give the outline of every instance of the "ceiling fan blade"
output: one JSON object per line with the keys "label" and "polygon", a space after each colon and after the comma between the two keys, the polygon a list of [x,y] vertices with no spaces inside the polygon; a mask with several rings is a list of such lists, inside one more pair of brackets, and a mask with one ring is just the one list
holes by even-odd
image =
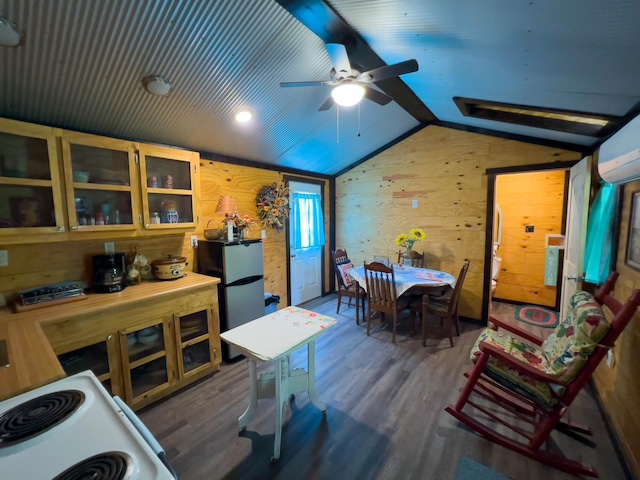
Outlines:
{"label": "ceiling fan blade", "polygon": [[318,110],[319,111],[324,111],[328,110],[334,105],[334,101],[332,97],[330,95],[327,100],[322,104]]}
{"label": "ceiling fan blade", "polygon": [[328,81],[304,81],[302,82],[281,82],[279,87],[302,87],[313,86],[334,85],[336,82]]}
{"label": "ceiling fan blade", "polygon": [[380,105],[385,105],[391,102],[393,98],[379,91],[369,87],[362,85],[365,90],[364,96],[368,99]]}
{"label": "ceiling fan blade", "polygon": [[414,58],[406,61],[391,65],[385,66],[370,70],[361,74],[358,79],[358,81],[367,82],[375,82],[417,71],[419,67],[417,62]]}
{"label": "ceiling fan blade", "polygon": [[334,68],[337,73],[339,77],[346,77],[351,75],[351,67],[346,50],[345,46],[341,44],[335,44],[329,43],[325,45],[325,46],[333,64]]}

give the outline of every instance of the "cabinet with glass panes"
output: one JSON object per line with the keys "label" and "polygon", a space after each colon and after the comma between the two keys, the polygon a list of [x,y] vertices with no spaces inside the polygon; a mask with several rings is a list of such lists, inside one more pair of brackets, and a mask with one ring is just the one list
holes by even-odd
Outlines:
{"label": "cabinet with glass panes", "polygon": [[0,119],[0,237],[6,237],[12,235],[23,240],[34,234],[60,234],[66,231],[62,193],[62,182],[56,145],[56,134],[60,132],[52,128],[6,119]]}
{"label": "cabinet with glass panes", "polygon": [[86,134],[64,131],[61,139],[66,189],[66,199],[70,231],[101,231],[136,230],[140,224],[137,217],[140,211],[140,194],[139,179],[132,142]]}

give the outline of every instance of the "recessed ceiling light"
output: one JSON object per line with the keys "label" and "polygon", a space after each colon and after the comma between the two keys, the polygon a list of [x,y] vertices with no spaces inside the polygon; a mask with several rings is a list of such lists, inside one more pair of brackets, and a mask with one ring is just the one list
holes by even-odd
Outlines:
{"label": "recessed ceiling light", "polygon": [[0,16],[0,46],[6,46],[11,47],[18,46],[21,42],[22,37],[22,33],[16,24],[4,17]]}
{"label": "recessed ceiling light", "polygon": [[154,95],[160,96],[164,96],[168,94],[172,88],[172,84],[165,78],[160,76],[150,76],[144,78],[142,82],[148,92]]}
{"label": "recessed ceiling light", "polygon": [[245,123],[251,120],[252,116],[252,112],[249,110],[244,109],[246,110],[241,110],[236,113],[235,117],[236,121],[237,121],[241,123]]}

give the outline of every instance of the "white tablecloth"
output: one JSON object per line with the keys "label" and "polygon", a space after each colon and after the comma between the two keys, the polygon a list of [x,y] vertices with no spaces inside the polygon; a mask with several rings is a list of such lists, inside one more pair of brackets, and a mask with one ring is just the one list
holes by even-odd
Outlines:
{"label": "white tablecloth", "polygon": [[263,361],[271,361],[282,355],[292,352],[324,333],[324,331],[337,323],[335,318],[323,315],[297,307],[290,306],[222,333],[220,337],[227,342]]}
{"label": "white tablecloth", "polygon": [[[449,285],[455,288],[456,279],[454,276],[446,272],[403,265],[393,265],[396,284],[396,296],[400,296],[414,286],[422,286],[433,287]],[[366,283],[364,271],[364,266],[359,266],[354,268],[350,271],[350,275],[359,283],[362,288],[366,290]]]}

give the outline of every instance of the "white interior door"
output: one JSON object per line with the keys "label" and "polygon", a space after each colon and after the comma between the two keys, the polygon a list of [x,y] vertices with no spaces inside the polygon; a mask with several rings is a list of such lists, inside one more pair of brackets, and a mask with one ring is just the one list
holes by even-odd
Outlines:
{"label": "white interior door", "polygon": [[570,169],[569,189],[565,230],[565,246],[562,285],[560,314],[563,319],[567,308],[568,301],[575,291],[581,288],[583,277],[583,260],[586,241],[586,234],[589,204],[589,195],[591,179],[591,157],[587,157]]}
{"label": "white interior door", "polygon": [[[290,279],[291,305],[298,305],[307,301],[321,296],[321,268],[322,256],[321,247],[317,247],[298,249],[290,248]],[[321,186],[316,184],[312,184],[290,181],[289,186],[290,192],[315,193],[321,196]],[[295,234],[294,228],[290,228],[290,246],[294,245],[293,239]]]}

